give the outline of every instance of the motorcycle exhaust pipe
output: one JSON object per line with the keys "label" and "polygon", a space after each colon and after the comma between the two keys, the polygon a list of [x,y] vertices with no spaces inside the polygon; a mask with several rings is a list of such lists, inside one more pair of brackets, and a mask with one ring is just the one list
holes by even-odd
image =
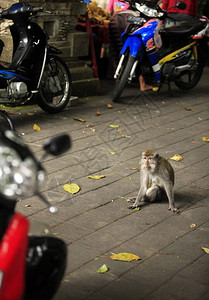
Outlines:
{"label": "motorcycle exhaust pipe", "polygon": [[193,60],[194,61],[190,61],[188,64],[176,67],[175,66],[174,73],[176,75],[180,75],[182,72],[187,71],[193,71],[197,69],[198,65],[198,63]]}

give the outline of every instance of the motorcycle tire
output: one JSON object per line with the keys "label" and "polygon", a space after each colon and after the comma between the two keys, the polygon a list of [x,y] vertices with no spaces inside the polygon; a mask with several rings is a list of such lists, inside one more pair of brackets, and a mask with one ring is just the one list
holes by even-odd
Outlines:
{"label": "motorcycle tire", "polygon": [[203,72],[204,64],[205,64],[204,57],[199,48],[198,50],[198,66],[196,70],[192,71],[187,71],[183,72],[179,79],[175,81],[174,81],[176,86],[180,89],[184,90],[188,90],[193,88],[197,85],[201,78]]}
{"label": "motorcycle tire", "polygon": [[119,102],[119,99],[123,91],[128,80],[128,78],[129,76],[134,63],[136,60],[136,58],[131,56],[130,52],[124,60],[121,71],[119,77],[116,81],[116,85],[113,93],[112,100],[114,102]]}
{"label": "motorcycle tire", "polygon": [[60,239],[54,237],[48,236],[29,236],[29,242],[28,251],[26,263],[26,274],[25,291],[24,300],[51,300],[57,291],[60,285],[65,272],[66,265],[67,261],[67,247],[65,243]]}
{"label": "motorcycle tire", "polygon": [[61,112],[67,105],[69,103],[72,91],[72,83],[71,74],[68,67],[65,63],[60,57],[56,56],[50,56],[47,60],[41,81],[39,90],[38,99],[37,101],[39,106],[46,112],[51,114]]}

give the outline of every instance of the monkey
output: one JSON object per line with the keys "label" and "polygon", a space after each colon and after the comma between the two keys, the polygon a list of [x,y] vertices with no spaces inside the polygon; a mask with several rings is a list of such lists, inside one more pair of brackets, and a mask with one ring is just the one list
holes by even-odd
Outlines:
{"label": "monkey", "polygon": [[174,200],[174,193],[173,189],[174,185],[174,171],[171,165],[168,160],[156,153],[149,149],[144,152],[143,151],[140,163],[140,188],[138,194],[136,198],[130,198],[126,201],[130,202],[134,202],[134,204],[128,208],[133,209],[145,204],[148,202],[152,202],[160,198],[164,192],[167,196],[169,203],[169,210],[171,210],[175,213],[179,213],[178,209],[175,207]]}

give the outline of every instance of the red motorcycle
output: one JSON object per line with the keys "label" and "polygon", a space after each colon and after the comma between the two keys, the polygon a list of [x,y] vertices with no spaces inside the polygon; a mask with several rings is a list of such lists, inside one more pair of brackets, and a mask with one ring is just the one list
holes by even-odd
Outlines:
{"label": "red motorcycle", "polygon": [[[56,213],[56,207],[52,206],[44,196],[39,193],[40,187],[45,179],[45,172],[40,162],[34,156],[30,150],[24,143],[22,139],[15,133],[10,117],[4,111],[0,111],[0,115],[4,118],[4,122],[1,122],[1,126],[7,124],[9,129],[0,130],[0,300],[17,300],[26,299],[30,300],[45,299],[51,299],[57,290],[63,277],[66,265],[67,250],[65,242],[60,239],[50,236],[29,236],[29,220],[20,213],[14,212],[18,197],[28,196],[36,194],[48,205],[51,213]],[[46,141],[43,147],[44,153],[44,158],[47,154],[56,155],[61,154],[70,148],[71,144],[70,137],[66,134],[50,138]]]}

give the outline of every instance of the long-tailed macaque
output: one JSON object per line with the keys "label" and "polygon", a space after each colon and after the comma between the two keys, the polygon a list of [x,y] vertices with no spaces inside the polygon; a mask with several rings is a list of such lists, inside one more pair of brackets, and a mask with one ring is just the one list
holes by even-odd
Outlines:
{"label": "long-tailed macaque", "polygon": [[174,201],[174,194],[173,190],[174,182],[174,171],[171,165],[165,158],[154,152],[149,149],[142,153],[142,157],[140,163],[140,188],[137,197],[128,199],[129,203],[135,201],[133,205],[129,208],[135,208],[147,203],[147,202],[151,202],[155,200],[160,198],[163,194],[165,192],[169,201],[169,210],[171,210],[175,213],[179,212],[175,206]]}

